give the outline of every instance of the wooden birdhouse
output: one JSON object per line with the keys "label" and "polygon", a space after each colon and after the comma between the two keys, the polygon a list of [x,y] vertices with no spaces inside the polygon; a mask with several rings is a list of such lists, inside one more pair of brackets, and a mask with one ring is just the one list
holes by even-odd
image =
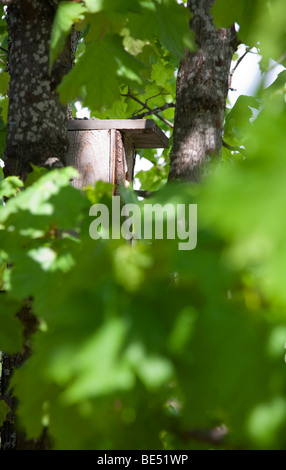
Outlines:
{"label": "wooden birdhouse", "polygon": [[77,188],[81,188],[88,185],[93,185],[99,180],[116,185],[133,181],[136,150],[140,149],[155,148],[167,148],[169,145],[169,139],[153,120],[149,119],[133,120],[109,120],[87,119],[76,119],[67,122],[67,126],[69,142],[69,151],[67,157],[67,165],[73,167],[79,171],[80,177],[72,181],[72,185]]}

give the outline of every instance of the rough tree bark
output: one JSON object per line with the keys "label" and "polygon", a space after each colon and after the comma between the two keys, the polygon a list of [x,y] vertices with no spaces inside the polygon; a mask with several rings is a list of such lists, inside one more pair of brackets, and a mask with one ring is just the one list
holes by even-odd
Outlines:
{"label": "rough tree bark", "polygon": [[0,383],[0,400],[4,400],[10,408],[10,411],[7,416],[6,420],[0,430],[1,441],[0,450],[35,450],[48,449],[50,445],[46,430],[44,430],[40,439],[36,440],[27,440],[25,434],[18,429],[16,429],[16,415],[17,401],[10,386],[10,380],[14,369],[20,367],[29,356],[30,354],[30,349],[29,340],[32,334],[37,328],[37,322],[31,311],[31,306],[27,304],[18,314],[19,317],[25,326],[24,335],[24,343],[21,353],[12,355],[2,354],[1,362],[2,368]]}
{"label": "rough tree bark", "polygon": [[[49,70],[49,56],[51,32],[56,10],[60,0],[7,0],[0,2],[8,5],[7,10],[8,40],[8,69],[10,76],[8,121],[7,126],[7,138],[4,159],[5,165],[4,170],[5,176],[15,175],[24,180],[31,169],[30,163],[51,168],[64,166],[68,145],[66,125],[66,118],[70,118],[70,109],[60,103],[56,88],[62,78],[73,66],[76,48],[79,37],[77,32],[73,31],[67,39],[64,50],[54,65],[52,71]],[[45,431],[40,441],[27,441],[23,434],[16,430],[15,417],[16,400],[9,386],[9,381],[15,367],[19,367],[27,358],[30,352],[29,339],[37,325],[30,306],[26,306],[19,314],[25,328],[25,340],[22,353],[13,356],[3,355],[2,360],[2,374],[0,384],[0,395],[12,409],[1,429],[1,450],[24,450],[47,449],[49,444]]]}
{"label": "rough tree bark", "polygon": [[54,65],[52,71],[49,70],[49,53],[51,32],[56,10],[60,0],[20,0],[9,5],[7,11],[7,18],[9,37],[8,64],[10,76],[9,103],[6,146],[4,158],[5,164],[5,175],[16,175],[24,179],[31,168],[30,163],[40,166],[53,167],[62,167],[65,163],[65,157],[68,147],[68,143],[65,122],[67,109],[60,103],[56,89],[62,78],[72,67],[74,58],[71,52],[73,48],[73,36],[68,37],[64,51]]}
{"label": "rough tree bark", "polygon": [[180,65],[177,81],[177,90],[173,141],[173,145],[170,156],[170,169],[169,180],[184,180],[198,182],[207,171],[209,162],[212,156],[220,155],[222,146],[222,135],[226,100],[228,92],[228,83],[231,60],[237,47],[235,27],[216,30],[213,21],[210,9],[215,0],[189,0],[188,5],[193,15],[190,25],[195,34],[198,48],[196,52],[186,51],[184,59]]}

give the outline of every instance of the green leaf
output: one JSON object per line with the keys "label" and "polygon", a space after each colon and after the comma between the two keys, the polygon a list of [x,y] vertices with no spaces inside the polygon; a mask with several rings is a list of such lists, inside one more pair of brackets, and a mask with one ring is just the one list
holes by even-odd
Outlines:
{"label": "green leaf", "polygon": [[19,191],[21,187],[22,189],[24,185],[23,183],[18,177],[14,176],[10,176],[0,182],[0,197],[5,197],[9,198],[16,195]]}
{"label": "green leaf", "polygon": [[168,174],[168,166],[154,165],[150,170],[146,171],[141,171],[136,174],[136,176],[139,180],[141,184],[142,189],[150,191],[154,191],[160,188],[167,182]]}
{"label": "green leaf", "polygon": [[[87,6],[94,14],[87,17],[89,28],[86,38],[86,50],[78,60],[76,66],[69,74],[65,76],[59,88],[60,96],[63,104],[78,98],[83,99],[83,104],[95,112],[103,113],[111,108],[115,102],[120,102],[120,85],[126,85],[144,90],[149,85],[143,81],[150,77],[152,69],[148,58],[141,54],[145,42],[159,44],[154,38],[158,38],[170,52],[176,56],[176,66],[178,57],[182,58],[185,48],[193,48],[192,38],[188,24],[189,17],[188,10],[181,5],[165,0],[161,3],[155,2],[124,2],[127,18],[122,14],[120,6],[114,0],[89,2]],[[174,66],[164,67],[164,80],[160,79],[158,69],[156,79],[160,87],[165,86],[167,92],[175,92]],[[135,43],[140,44],[140,48],[133,47]],[[163,51],[159,51],[158,58]],[[126,107],[124,111],[128,116]],[[168,68],[168,76],[165,75]],[[100,94],[96,91],[100,89]]]}
{"label": "green leaf", "polygon": [[0,158],[1,158],[6,146],[6,127],[8,111],[8,106],[9,100],[10,99],[6,98],[0,100]]}
{"label": "green leaf", "polygon": [[140,11],[140,4],[139,0],[85,0],[85,4],[87,8],[90,13],[96,13],[102,11],[106,11],[110,10],[118,12],[124,15],[130,11]]}
{"label": "green leaf", "polygon": [[100,202],[103,197],[107,197],[110,199],[111,197],[113,186],[111,183],[106,183],[102,181],[97,181],[93,187],[90,186],[85,188],[84,189],[86,195],[91,204],[95,204]]}
{"label": "green leaf", "polygon": [[[89,47],[74,69],[66,75],[58,89],[60,94],[60,98],[63,103],[67,103],[76,97],[81,96],[84,100],[84,106],[90,105],[93,109],[97,109],[101,110],[103,107],[111,105],[113,101],[119,97],[119,87],[116,75],[117,68],[116,63],[112,55],[108,46],[103,42],[97,44],[97,40],[90,44]],[[93,72],[96,65],[96,73]],[[100,93],[96,92],[100,89]]]}
{"label": "green leaf", "polygon": [[148,389],[153,390],[161,386],[172,379],[174,372],[172,363],[165,358],[153,355],[153,356],[146,354],[142,345],[138,343],[134,343],[129,348],[126,353],[127,360],[131,363],[138,376],[142,381]]}
{"label": "green leaf", "polygon": [[[0,165],[0,188],[1,186],[1,182],[2,182],[4,178],[4,174],[2,169]],[[4,201],[2,197],[0,197],[0,206],[3,205],[4,205]]]}
{"label": "green leaf", "polygon": [[37,167],[36,165],[30,164],[32,168],[32,171],[28,173],[28,175],[25,181],[25,187],[31,186],[34,183],[40,178],[44,175],[48,173],[49,170],[43,167]]}
{"label": "green leaf", "polygon": [[7,93],[10,79],[10,76],[8,72],[3,72],[1,73],[0,74],[0,94],[4,95],[4,97]]}
{"label": "green leaf", "polygon": [[67,403],[71,403],[87,397],[95,396],[112,393],[114,390],[129,389],[134,386],[134,377],[132,372],[125,361],[120,358],[120,350],[123,344],[126,332],[126,326],[123,321],[114,319],[106,323],[103,328],[99,329],[97,332],[85,346],[78,357],[73,367],[78,370],[77,378],[66,391],[63,395],[62,399]]}
{"label": "green leaf", "polygon": [[241,42],[251,47],[256,46],[263,55],[262,62],[262,66],[265,71],[268,67],[270,58],[277,60],[283,59],[286,44],[285,21],[286,6],[284,0],[276,0],[272,2],[268,0],[254,0],[250,2],[247,0],[241,0],[238,2],[234,0],[215,0],[212,10],[216,27],[231,27],[235,22],[239,24],[238,38]]}
{"label": "green leaf", "polygon": [[248,418],[247,429],[249,435],[258,443],[261,448],[271,448],[278,439],[277,438],[279,433],[283,429],[286,418],[286,401],[284,397],[278,397],[269,403],[258,404],[253,410]]}
{"label": "green leaf", "polygon": [[213,15],[216,26],[229,28],[236,23],[240,25],[239,35],[243,41],[247,41],[244,43],[252,46],[256,44],[249,44],[248,40],[249,36],[248,36],[253,26],[253,23],[256,19],[256,14],[258,14],[264,10],[268,0],[254,0],[250,2],[247,0],[241,0],[238,2],[234,0],[216,0],[211,11]]}
{"label": "green leaf", "polygon": [[142,10],[139,14],[130,14],[128,25],[132,36],[136,38],[147,40],[152,42],[155,36],[161,41],[165,48],[171,52],[177,58],[182,58],[185,48],[194,49],[194,44],[193,37],[189,28],[190,15],[189,10],[182,5],[178,4],[172,0],[164,0],[160,3],[156,1],[141,1]]}
{"label": "green leaf", "polygon": [[[282,267],[286,254],[285,240],[283,235],[285,228],[284,219],[280,217],[285,203],[284,190],[283,192],[285,173],[283,150],[286,146],[284,129],[285,125],[285,105],[283,97],[278,95],[267,103],[254,122],[247,141],[247,151],[251,157],[246,158],[245,163],[235,167],[225,166],[216,183],[217,199],[210,192],[212,185],[208,189],[209,212],[208,218],[224,237],[229,237],[234,241],[229,253],[230,262],[237,266],[245,266],[249,263],[260,266],[255,269],[255,277],[261,286],[265,295],[277,295],[280,300],[285,300],[285,292],[282,286]],[[225,201],[221,207],[219,218],[214,221],[213,217],[216,204],[220,205],[226,193],[230,196],[229,204]],[[225,212],[222,217],[222,208]],[[243,186],[243,190],[238,189]]]}
{"label": "green leaf", "polygon": [[63,49],[65,44],[65,40],[67,36],[70,32],[73,24],[80,21],[84,19],[84,13],[88,10],[80,3],[76,3],[65,1],[61,1],[57,9],[52,31],[51,38],[50,61],[50,66],[51,68],[59,54]]}
{"label": "green leaf", "polygon": [[[115,250],[113,262],[114,266],[114,272],[119,284],[121,284],[127,291],[132,292],[138,290],[140,286],[145,278],[146,274],[146,269],[152,266],[152,258],[146,253],[141,245],[137,245],[135,249],[130,249],[130,246],[123,245]],[[122,272],[122,268],[126,274],[123,280],[121,273]]]}
{"label": "green leaf", "polygon": [[103,10],[104,8],[104,0],[86,0],[85,3],[87,8],[90,13],[96,13]]}
{"label": "green leaf", "polygon": [[184,55],[184,51],[186,48],[192,50],[195,48],[192,34],[189,28],[189,19],[190,21],[189,11],[183,5],[179,5],[171,0],[163,0],[162,3],[157,6],[156,18],[160,33],[159,38],[167,49],[173,53],[175,57],[182,58]]}
{"label": "green leaf", "polygon": [[126,52],[122,44],[122,39],[117,35],[107,35],[100,42],[95,38],[87,45],[85,53],[78,63],[68,75],[64,77],[63,81],[59,88],[60,95],[63,102],[67,102],[80,95],[84,98],[84,106],[88,106],[95,110],[101,110],[105,107],[111,106],[114,101],[120,97],[120,91],[119,86],[120,80],[137,84],[142,84],[140,73],[144,65],[137,60],[130,54]]}
{"label": "green leaf", "polygon": [[262,55],[262,60],[261,62],[263,71],[269,69],[269,59],[273,59],[284,65],[286,64],[286,60],[284,55],[286,44],[285,22],[286,8],[286,3],[282,0],[278,0],[271,2],[266,0],[266,5],[261,4],[260,8],[257,12],[256,24],[251,37],[253,37],[252,41],[257,40],[259,50]]}
{"label": "green leaf", "polygon": [[167,83],[173,80],[174,76],[174,70],[172,66],[166,61],[162,61],[161,63],[154,64],[152,69],[152,73],[151,77],[152,81],[156,82],[157,85],[161,87],[165,87]]}
{"label": "green leaf", "polygon": [[254,116],[254,110],[252,109],[259,110],[260,106],[259,100],[253,97],[249,96],[240,95],[231,111],[227,115],[225,120],[224,131],[224,137],[227,143],[231,145],[240,145],[244,144],[247,139],[251,126],[251,120]]}
{"label": "green leaf", "polygon": [[9,99],[7,98],[0,100],[0,108],[1,112],[0,121],[0,128],[1,130],[5,128],[7,122],[8,110]]}
{"label": "green leaf", "polygon": [[0,400],[0,427],[2,426],[6,419],[7,414],[10,412],[10,408],[9,407],[4,400]]}
{"label": "green leaf", "polygon": [[263,97],[269,98],[270,97],[274,95],[277,95],[286,93],[286,72],[284,69],[283,71],[279,73],[275,81],[267,88],[263,91]]}
{"label": "green leaf", "polygon": [[189,340],[193,334],[195,330],[195,325],[197,320],[198,312],[190,307],[185,307],[179,314],[176,319],[176,323],[168,341],[170,350],[174,354],[183,354],[186,345]]}
{"label": "green leaf", "polygon": [[20,311],[21,307],[20,303],[10,300],[6,299],[6,294],[1,294],[0,297],[0,350],[4,352],[9,354],[13,354],[21,351],[23,344],[23,326],[18,318],[14,316]]}
{"label": "green leaf", "polygon": [[3,280],[4,274],[7,268],[7,263],[5,262],[0,261],[0,290],[4,289],[3,288]]}
{"label": "green leaf", "polygon": [[[72,196],[76,198],[79,193],[69,186],[70,180],[73,177],[77,177],[78,175],[77,171],[70,167],[66,167],[65,169],[59,170],[54,170],[41,177],[35,184],[20,192],[17,198],[10,199],[5,207],[0,209],[0,217],[2,217],[2,221],[7,220],[10,215],[26,210],[32,215],[52,215],[54,211],[54,207],[50,200],[52,197],[60,192],[62,188],[66,187],[66,195],[60,206],[61,208],[61,216],[65,219],[65,217],[63,205],[72,203]],[[7,191],[11,196],[24,184],[16,177],[7,177],[1,184],[2,189],[1,194],[7,196]]]}

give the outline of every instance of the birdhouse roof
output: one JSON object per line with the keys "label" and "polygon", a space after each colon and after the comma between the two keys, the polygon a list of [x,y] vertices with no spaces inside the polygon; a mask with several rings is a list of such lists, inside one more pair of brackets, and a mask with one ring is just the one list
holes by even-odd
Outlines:
{"label": "birdhouse roof", "polygon": [[165,133],[161,129],[152,119],[142,119],[138,120],[134,119],[105,120],[95,119],[76,119],[67,121],[67,127],[68,131],[111,130],[111,129],[119,131],[126,135],[136,149],[155,148],[169,148],[169,140]]}

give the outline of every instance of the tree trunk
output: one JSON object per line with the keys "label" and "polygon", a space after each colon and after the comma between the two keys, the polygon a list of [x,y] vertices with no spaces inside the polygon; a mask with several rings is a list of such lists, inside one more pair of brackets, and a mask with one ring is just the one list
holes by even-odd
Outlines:
{"label": "tree trunk", "polygon": [[[49,67],[50,38],[56,10],[60,0],[21,0],[10,3],[7,9],[8,39],[8,69],[10,76],[9,101],[6,148],[4,158],[5,165],[4,170],[5,176],[14,175],[18,176],[24,181],[31,168],[30,163],[51,168],[64,166],[68,145],[66,122],[66,117],[70,118],[70,109],[60,103],[56,88],[62,78],[73,66],[76,48],[79,37],[78,33],[74,31],[67,39],[64,50],[50,72]],[[11,411],[1,429],[1,450],[24,450],[46,449],[50,446],[45,430],[39,441],[27,441],[24,435],[16,429],[15,416],[15,411],[17,403],[9,384],[13,369],[20,366],[28,357],[30,351],[28,346],[30,337],[36,329],[36,321],[31,309],[27,305],[19,314],[25,328],[25,340],[22,353],[11,356],[4,354],[2,358],[2,374],[0,384],[0,395],[10,407]]]}
{"label": "tree trunk", "polygon": [[209,162],[212,157],[220,155],[222,146],[222,135],[226,100],[228,92],[228,83],[231,60],[236,49],[236,35],[235,28],[216,30],[210,12],[214,0],[189,0],[188,5],[193,15],[190,25],[196,36],[196,42],[199,49],[195,52],[186,51],[184,59],[181,63],[178,74],[174,130],[173,137],[173,145],[170,156],[170,169],[169,180],[184,180],[198,182],[207,172]]}
{"label": "tree trunk", "polygon": [[29,340],[32,333],[36,331],[37,327],[37,322],[31,311],[30,305],[26,305],[18,315],[25,326],[23,348],[21,353],[12,355],[2,354],[1,360],[2,370],[0,381],[0,400],[4,400],[10,408],[7,418],[0,430],[1,443],[0,450],[34,450],[49,449],[49,442],[46,430],[43,430],[42,437],[38,440],[27,440],[25,434],[16,428],[16,415],[17,401],[10,386],[10,380],[14,369],[20,367],[30,355],[30,347]]}
{"label": "tree trunk", "polygon": [[52,167],[62,167],[65,163],[65,157],[68,147],[68,143],[65,122],[67,109],[60,103],[56,88],[62,78],[70,69],[74,63],[71,51],[73,44],[71,36],[67,40],[65,49],[50,71],[49,61],[50,39],[54,19],[59,0],[20,0],[9,5],[7,12],[7,18],[9,37],[8,64],[10,76],[9,103],[6,146],[4,158],[5,164],[4,171],[6,176],[11,175],[16,175],[24,179],[31,169],[30,163],[40,166]]}

